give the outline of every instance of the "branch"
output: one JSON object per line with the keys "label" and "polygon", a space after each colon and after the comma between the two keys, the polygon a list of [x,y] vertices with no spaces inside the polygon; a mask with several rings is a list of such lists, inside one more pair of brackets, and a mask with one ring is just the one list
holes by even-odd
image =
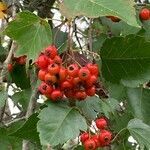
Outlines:
{"label": "branch", "polygon": [[92,40],[93,42],[92,35],[92,19],[90,19],[89,30],[88,34],[89,38],[89,50],[92,51],[93,51]]}

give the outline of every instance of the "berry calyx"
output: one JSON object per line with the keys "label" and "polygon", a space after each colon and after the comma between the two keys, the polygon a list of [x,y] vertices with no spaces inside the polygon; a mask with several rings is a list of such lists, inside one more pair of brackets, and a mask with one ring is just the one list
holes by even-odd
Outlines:
{"label": "berry calyx", "polygon": [[146,8],[144,8],[140,11],[139,16],[141,20],[149,20],[150,18],[150,10]]}
{"label": "berry calyx", "polygon": [[94,140],[93,139],[89,139],[84,142],[84,146],[85,150],[95,150],[96,148],[96,144]]}
{"label": "berry calyx", "polygon": [[80,136],[80,140],[83,144],[88,138],[89,140],[89,133],[85,132],[86,133],[82,133]]}
{"label": "berry calyx", "polygon": [[79,69],[78,65],[77,64],[73,64],[71,65],[67,68],[67,72],[69,76],[74,77],[76,77],[78,75]]}
{"label": "berry calyx", "polygon": [[53,75],[55,75],[59,73],[60,67],[58,64],[54,63],[52,65],[51,63],[48,67],[48,72]]}
{"label": "berry calyx", "polygon": [[105,129],[107,126],[107,121],[103,118],[99,118],[101,119],[96,119],[96,121],[95,122],[98,129]]}
{"label": "berry calyx", "polygon": [[89,79],[91,76],[89,69],[85,67],[82,67],[79,71],[78,75],[80,79],[84,81]]}
{"label": "berry calyx", "polygon": [[42,82],[38,89],[41,93],[46,95],[47,94],[51,94],[52,90],[53,90],[51,86],[43,82],[43,84]]}

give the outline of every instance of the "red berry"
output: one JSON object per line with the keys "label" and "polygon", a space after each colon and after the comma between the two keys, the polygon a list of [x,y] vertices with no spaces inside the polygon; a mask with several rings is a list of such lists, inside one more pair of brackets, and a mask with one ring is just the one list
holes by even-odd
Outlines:
{"label": "red berry", "polygon": [[60,56],[56,55],[53,60],[54,62],[55,63],[60,65],[62,62],[62,58],[61,60]]}
{"label": "red berry", "polygon": [[140,12],[139,16],[141,20],[149,20],[150,18],[150,10],[146,8],[143,8]]}
{"label": "red berry", "polygon": [[93,75],[98,76],[99,71],[98,66],[97,64],[88,63],[87,66],[87,67],[89,70],[92,76]]}
{"label": "red berry", "polygon": [[69,98],[74,99],[75,98],[74,91],[72,90],[66,90],[68,91],[64,91],[66,97]]}
{"label": "red berry", "polygon": [[53,89],[51,86],[43,82],[42,84],[41,82],[41,84],[38,89],[39,89],[40,92],[45,95],[47,94],[51,94],[51,93]]}
{"label": "red berry", "polygon": [[47,71],[45,70],[41,70],[43,69],[39,70],[38,74],[38,78],[43,81],[45,80],[45,76],[47,73]]}
{"label": "red berry", "polygon": [[12,72],[13,68],[13,66],[10,62],[7,66],[8,71],[11,72]]}
{"label": "red berry", "polygon": [[71,89],[73,87],[71,83],[68,81],[63,81],[65,82],[61,83],[61,88],[62,90]]}
{"label": "red berry", "polygon": [[99,140],[101,147],[108,146],[110,144],[112,137],[112,133],[111,132],[106,130],[102,130],[99,136]]}
{"label": "red berry", "polygon": [[93,139],[89,139],[84,142],[84,146],[85,150],[96,150],[96,144],[94,140]]}
{"label": "red berry", "polygon": [[21,65],[27,64],[26,63],[26,56],[24,55],[25,56],[21,56],[17,59],[17,63]]}
{"label": "red berry", "polygon": [[59,73],[60,67],[58,64],[54,63],[52,65],[51,63],[48,67],[48,70],[50,74],[55,75]]}
{"label": "red berry", "polygon": [[73,78],[73,82],[72,80],[74,86],[78,85],[78,84],[82,83],[81,79],[78,77]]}
{"label": "red berry", "polygon": [[59,90],[54,90],[51,94],[51,99],[52,101],[56,101],[59,100],[63,98],[63,93]]}
{"label": "red berry", "polygon": [[120,20],[118,17],[114,16],[105,16],[110,19],[114,22],[119,22]]}
{"label": "red berry", "polygon": [[77,91],[75,94],[75,98],[79,100],[83,100],[86,99],[87,95],[86,92],[82,91]]}
{"label": "red berry", "polygon": [[105,129],[107,126],[107,121],[103,118],[99,118],[101,119],[96,119],[96,121],[95,122],[98,129]]}
{"label": "red berry", "polygon": [[90,138],[93,139],[95,141],[97,149],[99,146],[100,148],[99,137],[98,135],[94,135]]}
{"label": "red berry", "polygon": [[53,84],[57,82],[57,77],[54,75],[52,75],[48,73],[45,75],[45,82],[49,84]]}
{"label": "red berry", "polygon": [[40,69],[44,69],[48,66],[49,62],[48,58],[44,55],[43,55],[39,56],[39,57],[36,63],[37,65]]}
{"label": "red berry", "polygon": [[67,72],[69,76],[74,77],[76,77],[78,75],[79,69],[78,65],[77,64],[73,64],[71,65],[67,68]]}
{"label": "red berry", "polygon": [[61,67],[59,71],[59,79],[60,81],[64,81],[66,79],[67,73],[66,69],[62,67]]}
{"label": "red berry", "polygon": [[57,54],[57,48],[53,45],[51,45],[45,49],[45,56],[46,54],[49,58],[54,59],[54,58]]}
{"label": "red berry", "polygon": [[80,69],[78,74],[80,79],[84,81],[89,79],[91,76],[89,69],[85,67],[84,67]]}
{"label": "red berry", "polygon": [[96,91],[96,90],[95,86],[93,86],[86,89],[86,94],[89,96],[94,96]]}
{"label": "red berry", "polygon": [[86,81],[86,85],[89,87],[93,86],[93,84],[95,84],[97,80],[97,77],[94,75],[93,75]]}
{"label": "red berry", "polygon": [[83,143],[87,140],[89,139],[89,135],[86,131],[84,134],[83,132],[80,136],[80,141]]}

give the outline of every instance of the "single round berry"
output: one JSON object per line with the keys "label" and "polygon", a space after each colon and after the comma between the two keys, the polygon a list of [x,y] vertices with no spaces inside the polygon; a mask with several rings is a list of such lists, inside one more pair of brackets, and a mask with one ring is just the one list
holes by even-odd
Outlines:
{"label": "single round berry", "polygon": [[11,72],[12,72],[13,68],[13,66],[10,62],[7,66],[8,71]]}
{"label": "single round berry", "polygon": [[86,89],[86,94],[89,96],[94,96],[96,91],[96,90],[95,86],[93,86]]}
{"label": "single round berry", "polygon": [[92,84],[95,84],[97,80],[97,77],[94,75],[90,76],[90,77],[86,82],[87,87],[90,87],[94,85]]}
{"label": "single round berry", "polygon": [[120,20],[118,17],[114,16],[105,16],[110,19],[111,19],[111,21],[115,22],[119,22]]}
{"label": "single round berry", "polygon": [[87,140],[89,139],[89,133],[85,132],[86,133],[82,133],[80,136],[80,141],[83,143]]}
{"label": "single round berry", "polygon": [[98,65],[96,64],[89,63],[88,62],[87,67],[89,70],[92,76],[93,75],[98,76],[99,72]]}
{"label": "single round berry", "polygon": [[45,75],[45,82],[50,85],[53,84],[55,84],[57,81],[57,77],[54,75],[52,75],[48,73]]}
{"label": "single round berry", "polygon": [[99,138],[99,136],[98,135],[94,135],[90,138],[94,140],[96,144],[96,148],[100,147]]}
{"label": "single round berry", "polygon": [[43,84],[42,82],[38,89],[42,94],[46,95],[47,94],[51,94],[51,93],[53,89],[51,86],[43,82]]}
{"label": "single round berry", "polygon": [[73,78],[73,81],[72,82],[74,86],[76,86],[80,84],[81,82],[82,84],[82,80],[78,77]]}
{"label": "single round berry", "polygon": [[57,101],[62,99],[63,97],[63,93],[59,90],[55,89],[57,90],[53,90],[53,92],[51,94],[51,100],[53,101]]}
{"label": "single round berry", "polygon": [[73,87],[71,83],[68,81],[63,81],[65,82],[61,83],[61,89],[64,90],[71,89]]}
{"label": "single round berry", "polygon": [[78,65],[77,64],[73,64],[71,65],[67,68],[67,72],[69,76],[74,77],[76,77],[78,75],[79,69]]}
{"label": "single round berry", "polygon": [[41,70],[43,69],[39,70],[38,75],[38,79],[42,80],[43,82],[45,80],[45,76],[47,73],[47,71],[45,70]]}
{"label": "single round berry", "polygon": [[64,81],[66,79],[67,75],[67,70],[65,68],[61,67],[59,71],[59,78],[60,82]]}
{"label": "single round berry", "polygon": [[60,67],[58,64],[54,63],[52,65],[51,63],[48,67],[48,72],[53,75],[55,75],[59,73]]}
{"label": "single round berry", "polygon": [[24,55],[25,56],[20,56],[17,61],[18,64],[22,65],[26,64],[26,56]]}
{"label": "single round berry", "polygon": [[55,63],[60,65],[62,62],[62,58],[61,60],[60,56],[56,55],[53,60],[54,62]]}
{"label": "single round berry", "polygon": [[45,56],[46,54],[49,58],[54,59],[54,58],[57,54],[57,47],[56,49],[55,45],[51,45],[45,49]]}
{"label": "single round berry", "polygon": [[84,142],[84,146],[85,150],[95,150],[96,148],[96,144],[94,140],[93,139],[89,139]]}
{"label": "single round berry", "polygon": [[48,64],[49,64],[49,60],[48,59],[45,55],[41,55],[41,57],[40,55],[36,63],[37,65],[40,69],[44,69],[47,68]]}
{"label": "single round berry", "polygon": [[65,96],[68,98],[75,99],[75,95],[73,90],[71,89],[69,90],[64,91]]}
{"label": "single round berry", "polygon": [[80,101],[86,99],[87,95],[85,91],[77,91],[75,94],[75,98]]}
{"label": "single round berry", "polygon": [[98,129],[105,129],[107,126],[107,121],[103,118],[99,118],[101,119],[96,119],[96,121],[95,122]]}
{"label": "single round berry", "polygon": [[150,18],[150,10],[146,8],[143,8],[140,12],[139,16],[141,20],[149,20]]}
{"label": "single round berry", "polygon": [[84,81],[89,79],[91,76],[89,69],[86,67],[82,67],[79,71],[78,75],[80,79]]}
{"label": "single round berry", "polygon": [[101,146],[102,147],[110,145],[110,144],[112,137],[112,133],[111,132],[106,130],[102,130],[99,136],[99,142]]}

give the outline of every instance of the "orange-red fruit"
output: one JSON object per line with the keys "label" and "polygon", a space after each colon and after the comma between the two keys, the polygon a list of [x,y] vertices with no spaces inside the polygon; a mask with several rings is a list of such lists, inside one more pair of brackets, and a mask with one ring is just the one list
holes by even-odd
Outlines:
{"label": "orange-red fruit", "polygon": [[95,86],[93,86],[86,89],[86,94],[89,96],[94,96],[96,91],[96,90]]}
{"label": "orange-red fruit", "polygon": [[89,139],[89,133],[85,132],[81,134],[80,137],[80,141],[83,143],[87,140]]}
{"label": "orange-red fruit", "polygon": [[112,133],[111,132],[106,130],[102,130],[99,136],[99,142],[101,146],[101,147],[108,146],[110,144],[112,137]]}
{"label": "orange-red fruit", "polygon": [[87,67],[89,70],[92,76],[93,75],[98,76],[99,72],[98,65],[96,64],[89,63],[88,62]]}
{"label": "orange-red fruit", "polygon": [[105,16],[110,19],[114,22],[119,22],[120,20],[118,17],[114,16]]}
{"label": "orange-red fruit", "polygon": [[71,83],[68,81],[63,81],[65,82],[61,83],[61,89],[64,90],[71,89],[73,87]]}
{"label": "orange-red fruit", "polygon": [[52,65],[51,63],[48,67],[48,72],[53,75],[55,75],[59,73],[60,67],[58,64],[54,63]]}
{"label": "orange-red fruit", "polygon": [[82,82],[80,78],[79,77],[75,77],[75,79],[74,77],[72,82],[74,86],[75,86],[81,83]]}
{"label": "orange-red fruit", "polygon": [[96,144],[94,140],[93,139],[89,139],[84,142],[84,146],[85,150],[96,150]]}
{"label": "orange-red fruit", "polygon": [[45,80],[45,76],[47,73],[47,71],[45,70],[41,70],[43,69],[39,70],[38,74],[38,78],[43,81]]}
{"label": "orange-red fruit", "polygon": [[67,72],[65,68],[61,67],[59,71],[59,79],[61,82],[65,80],[67,75]]}
{"label": "orange-red fruit", "polygon": [[45,75],[45,82],[49,84],[53,84],[57,82],[57,77],[54,75],[52,75],[48,73]]}
{"label": "orange-red fruit", "polygon": [[78,75],[80,79],[84,81],[89,79],[91,76],[89,69],[86,67],[82,67],[79,71]]}
{"label": "orange-red fruit", "polygon": [[26,56],[24,55],[25,56],[21,56],[17,59],[17,63],[21,65],[27,64],[26,63]]}
{"label": "orange-red fruit", "polygon": [[98,129],[105,129],[107,126],[107,121],[103,118],[99,118],[101,119],[96,119],[96,121],[95,122]]}
{"label": "orange-red fruit", "polygon": [[139,16],[141,20],[149,20],[150,18],[150,10],[146,8],[143,8],[140,12]]}
{"label": "orange-red fruit", "polygon": [[68,75],[72,77],[76,77],[78,75],[79,69],[78,65],[76,64],[70,64],[72,65],[68,66],[67,71]]}
{"label": "orange-red fruit", "polygon": [[93,86],[93,84],[95,84],[97,80],[97,77],[94,75],[92,75],[86,82],[86,83],[88,87]]}
{"label": "orange-red fruit", "polygon": [[61,60],[60,56],[56,55],[53,60],[54,62],[55,63],[60,65],[62,62],[62,58]]}
{"label": "orange-red fruit", "polygon": [[54,58],[57,54],[57,47],[56,49],[55,45],[51,45],[45,49],[45,56],[46,54],[49,58],[54,59]]}
{"label": "orange-red fruit", "polygon": [[8,71],[11,72],[12,72],[13,68],[13,66],[10,62],[7,66]]}
{"label": "orange-red fruit", "polygon": [[53,90],[52,86],[49,85],[43,82],[43,84],[42,82],[38,89],[42,94],[46,95],[47,94],[51,94],[52,90]]}
{"label": "orange-red fruit", "polygon": [[59,90],[55,90],[51,93],[51,97],[50,95],[52,101],[54,101],[61,100],[63,97],[63,93]]}
{"label": "orange-red fruit", "polygon": [[78,100],[82,100],[86,99],[87,95],[85,91],[77,91],[75,94],[75,98]]}
{"label": "orange-red fruit", "polygon": [[96,144],[96,148],[100,147],[99,138],[99,136],[98,135],[94,135],[90,138],[94,140]]}
{"label": "orange-red fruit", "polygon": [[36,63],[37,65],[40,69],[44,69],[48,66],[49,62],[48,58],[44,55],[43,55],[39,56],[39,57]]}

